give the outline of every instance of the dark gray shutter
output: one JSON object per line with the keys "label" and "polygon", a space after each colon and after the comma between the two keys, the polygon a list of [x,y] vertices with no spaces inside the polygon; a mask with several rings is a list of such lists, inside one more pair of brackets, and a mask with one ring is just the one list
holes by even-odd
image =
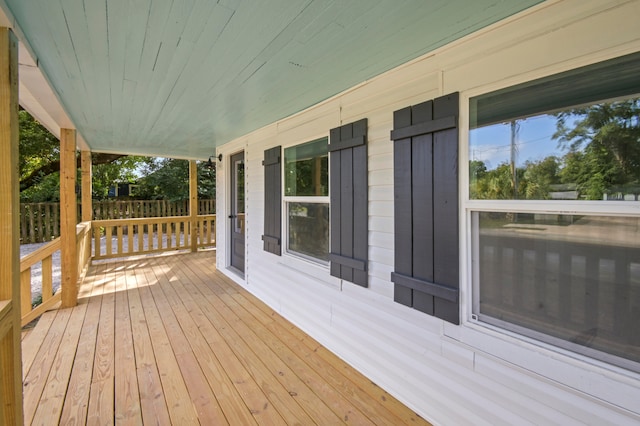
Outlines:
{"label": "dark gray shutter", "polygon": [[329,258],[331,262],[330,275],[367,287],[368,283],[367,265],[368,257],[368,190],[367,167],[367,118],[330,130],[330,141],[328,149],[330,153],[330,213],[331,247]]}
{"label": "dark gray shutter", "polygon": [[265,187],[264,198],[264,234],[262,238],[265,251],[281,256],[281,230],[282,198],[281,193],[282,189],[281,178],[281,147],[278,146],[264,151],[264,183]]}
{"label": "dark gray shutter", "polygon": [[394,142],[394,157],[395,271],[390,275],[394,285],[394,300],[405,305],[453,323],[459,325],[458,174],[458,92],[394,112],[394,129],[391,133],[391,138]]}

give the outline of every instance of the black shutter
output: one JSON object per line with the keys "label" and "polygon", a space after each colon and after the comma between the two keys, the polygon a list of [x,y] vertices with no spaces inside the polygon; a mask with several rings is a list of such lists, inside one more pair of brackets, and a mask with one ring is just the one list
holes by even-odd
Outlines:
{"label": "black shutter", "polygon": [[368,200],[367,157],[367,118],[330,130],[330,143],[328,148],[330,153],[330,213],[331,247],[329,258],[331,262],[330,275],[367,287],[368,283],[367,265],[368,257]]}
{"label": "black shutter", "polygon": [[264,183],[265,187],[264,198],[264,234],[262,238],[265,251],[281,256],[281,228],[282,200],[281,192],[282,188],[281,179],[281,147],[278,146],[264,151]]}
{"label": "black shutter", "polygon": [[390,275],[394,285],[394,300],[405,305],[453,323],[459,324],[458,158],[458,123],[459,97],[458,92],[394,112],[394,130],[390,133],[394,144],[395,271]]}

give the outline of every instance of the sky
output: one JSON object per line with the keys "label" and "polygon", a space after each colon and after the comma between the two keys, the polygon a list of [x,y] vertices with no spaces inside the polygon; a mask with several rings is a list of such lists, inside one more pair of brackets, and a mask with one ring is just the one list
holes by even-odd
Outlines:
{"label": "sky", "polygon": [[[556,118],[551,115],[540,115],[517,120],[519,128],[516,138],[517,166],[523,166],[526,161],[537,161],[551,155],[561,157],[567,152],[558,148],[558,140],[553,140],[552,136],[556,130]],[[509,163],[510,159],[511,143],[511,122],[507,122],[470,130],[469,153],[470,160],[479,160],[484,162],[488,170],[494,169],[502,163]]]}

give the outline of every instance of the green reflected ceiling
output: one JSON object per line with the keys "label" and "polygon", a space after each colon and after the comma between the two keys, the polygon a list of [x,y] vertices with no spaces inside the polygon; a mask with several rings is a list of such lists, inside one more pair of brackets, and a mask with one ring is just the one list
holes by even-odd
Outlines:
{"label": "green reflected ceiling", "polygon": [[266,0],[258,1],[202,0],[5,0],[59,98],[92,150],[182,157],[205,158],[214,152],[214,147],[312,105],[354,85],[539,2],[535,0]]}

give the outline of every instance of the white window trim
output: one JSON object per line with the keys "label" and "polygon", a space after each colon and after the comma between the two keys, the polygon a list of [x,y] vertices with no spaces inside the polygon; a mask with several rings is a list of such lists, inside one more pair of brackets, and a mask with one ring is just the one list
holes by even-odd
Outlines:
{"label": "white window trim", "polygon": [[[281,181],[282,189],[282,201],[281,229],[283,230],[282,241],[282,252],[281,259],[278,263],[284,266],[307,276],[313,280],[334,289],[341,290],[341,280],[330,275],[330,263],[326,262],[289,250],[289,227],[287,203],[292,202],[314,203],[327,204],[331,210],[330,199],[330,195],[324,196],[286,196],[286,191],[285,160],[284,153],[286,149],[324,138],[329,138],[329,134],[319,134],[314,137],[305,138],[302,142],[298,140],[292,143],[286,145],[282,144],[282,155],[281,168],[283,177]],[[329,163],[329,178],[331,174],[330,161]],[[329,248],[330,246],[330,233],[329,231]]]}
{"label": "white window trim", "polygon": [[[308,262],[322,267],[328,271],[330,265],[328,261],[323,261],[314,257],[302,254],[289,249],[289,236],[288,203],[327,204],[330,210],[330,200],[329,196],[283,196],[283,222],[284,220],[283,228],[286,232],[284,240],[285,241],[284,252],[291,256],[302,259]],[[330,232],[329,234],[329,248],[330,246]]]}
{"label": "white window trim", "polygon": [[[459,138],[459,226],[460,290],[460,327],[443,322],[444,335],[471,348],[519,368],[562,384],[602,400],[633,411],[637,409],[637,382],[640,378],[640,374],[596,359],[518,334],[512,331],[479,321],[473,317],[473,286],[474,280],[472,262],[473,257],[471,217],[471,211],[526,211],[534,213],[565,214],[597,214],[615,216],[640,216],[640,201],[620,203],[615,203],[615,212],[611,210],[614,206],[600,201],[510,200],[469,200],[469,101],[472,97],[545,76],[541,75],[527,75],[527,80],[495,83],[460,93]],[[629,389],[630,392],[611,392],[611,389]],[[549,75],[560,71],[552,70]],[[582,66],[574,64],[572,68]]]}

